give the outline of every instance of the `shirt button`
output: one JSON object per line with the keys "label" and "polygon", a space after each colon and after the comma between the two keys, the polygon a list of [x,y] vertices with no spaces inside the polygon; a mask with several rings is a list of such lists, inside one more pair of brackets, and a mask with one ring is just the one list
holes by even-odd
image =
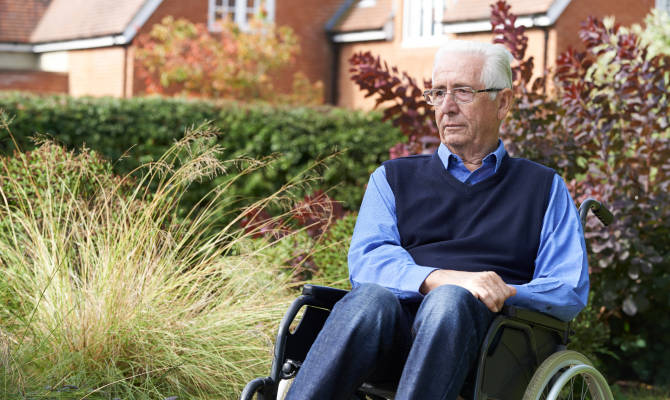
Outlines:
{"label": "shirt button", "polygon": [[466,181],[466,183],[469,187],[471,184],[471,182],[470,181]]}
{"label": "shirt button", "polygon": [[458,161],[456,157],[454,156],[452,156],[452,162],[457,163],[458,163]]}

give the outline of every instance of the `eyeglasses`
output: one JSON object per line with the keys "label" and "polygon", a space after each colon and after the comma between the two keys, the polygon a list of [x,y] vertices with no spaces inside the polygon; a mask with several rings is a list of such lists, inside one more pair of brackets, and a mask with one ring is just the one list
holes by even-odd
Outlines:
{"label": "eyeglasses", "polygon": [[439,89],[425,90],[423,96],[428,104],[437,106],[442,105],[446,94],[450,94],[451,98],[458,104],[466,104],[474,101],[475,94],[483,92],[495,92],[504,90],[505,89],[492,88],[481,90],[475,90],[469,87],[462,87],[449,90]]}

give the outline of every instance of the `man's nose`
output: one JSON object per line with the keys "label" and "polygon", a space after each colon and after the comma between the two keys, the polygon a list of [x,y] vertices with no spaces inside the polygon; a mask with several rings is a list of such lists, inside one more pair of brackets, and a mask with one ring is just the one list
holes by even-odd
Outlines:
{"label": "man's nose", "polygon": [[440,106],[440,111],[444,114],[454,114],[459,112],[459,108],[458,103],[455,102],[451,96],[451,94],[446,94],[444,98],[443,102]]}

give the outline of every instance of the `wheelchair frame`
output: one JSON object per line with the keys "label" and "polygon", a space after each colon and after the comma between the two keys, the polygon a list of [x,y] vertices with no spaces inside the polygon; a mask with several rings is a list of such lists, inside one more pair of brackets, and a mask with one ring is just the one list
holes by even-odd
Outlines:
{"label": "wheelchair frame", "polygon": [[[543,362],[555,353],[565,350],[575,332],[572,328],[572,321],[564,322],[552,316],[527,308],[515,306],[505,306],[492,320],[479,352],[477,364],[470,372],[461,391],[461,396],[467,400],[485,400],[490,398],[501,400],[517,400],[522,398],[533,376]],[[334,306],[349,291],[307,284],[303,286],[302,295],[293,302],[280,323],[276,339],[270,377],[253,379],[243,390],[239,400],[251,400],[256,392],[259,400],[277,400],[279,382],[284,379],[292,379],[296,375]],[[583,228],[590,209],[605,226],[613,221],[613,215],[598,201],[589,198],[579,208],[581,222]],[[380,385],[364,383],[353,398],[363,398],[362,394],[375,400],[393,399],[396,385]],[[305,311],[294,332],[290,332],[291,325],[303,306]]]}

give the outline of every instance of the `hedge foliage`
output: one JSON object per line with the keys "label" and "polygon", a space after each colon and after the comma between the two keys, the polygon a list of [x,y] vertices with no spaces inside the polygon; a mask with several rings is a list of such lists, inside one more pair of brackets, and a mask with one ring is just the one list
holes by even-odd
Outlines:
{"label": "hedge foliage", "polygon": [[[56,96],[40,96],[14,92],[0,92],[0,108],[15,119],[10,127],[20,146],[26,151],[34,147],[29,138],[35,133],[49,134],[68,148],[87,148],[97,151],[114,162],[114,172],[124,175],[142,164],[159,158],[187,128],[208,121],[222,132],[219,142],[226,149],[225,160],[244,154],[253,157],[266,156],[276,153],[282,154],[271,167],[261,171],[233,188],[233,193],[248,198],[266,197],[280,188],[283,183],[305,170],[314,160],[328,156],[334,151],[348,149],[337,160],[327,163],[330,167],[321,171],[323,182],[305,190],[334,188],[329,194],[335,199],[343,202],[345,208],[355,210],[359,207],[369,176],[388,156],[385,150],[402,140],[400,132],[389,123],[382,122],[380,114],[345,110],[328,107],[308,108],[275,107],[263,104],[245,104],[174,98],[142,97],[127,99]],[[15,147],[6,132],[0,132],[0,150],[8,156]],[[203,183],[191,189],[193,199],[199,198],[212,187],[212,183]],[[118,161],[130,148],[129,157]]]}

